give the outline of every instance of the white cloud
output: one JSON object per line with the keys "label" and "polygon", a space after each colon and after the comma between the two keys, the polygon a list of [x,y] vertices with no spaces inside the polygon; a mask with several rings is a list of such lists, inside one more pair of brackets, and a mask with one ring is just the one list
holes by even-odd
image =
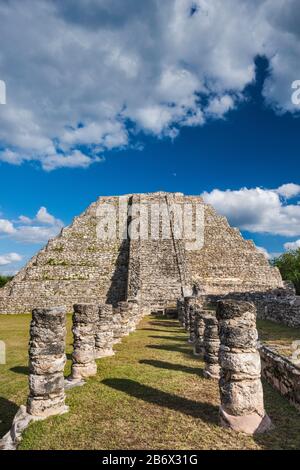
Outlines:
{"label": "white cloud", "polygon": [[284,244],[285,251],[286,250],[296,250],[300,248],[300,239],[297,240],[293,242],[288,242]]}
{"label": "white cloud", "polygon": [[21,215],[22,216],[19,216],[18,220],[22,223],[26,224],[30,224],[32,223],[32,219],[29,218],[29,217]]}
{"label": "white cloud", "polygon": [[295,188],[296,185],[287,184],[276,189],[272,189],[252,188],[254,189],[243,188],[239,190],[224,190],[215,189],[209,193],[206,192],[202,194],[204,200],[215,207],[218,212],[226,216],[229,220],[231,224],[249,232],[268,233],[276,235],[291,236],[296,236],[300,235],[300,204],[287,204],[286,199],[279,195],[295,194],[291,188]]}
{"label": "white cloud", "polygon": [[0,219],[0,234],[11,234],[15,232],[15,230],[13,224],[8,220],[4,219]]}
{"label": "white cloud", "polygon": [[22,243],[33,243],[37,244],[41,243],[45,243],[51,238],[55,237],[60,231],[64,225],[62,221],[56,218],[48,212],[47,208],[42,206],[33,219],[23,215],[19,216],[18,220],[14,223],[11,221],[3,219],[0,220],[0,233],[5,236]]}
{"label": "white cloud", "polygon": [[10,264],[14,262],[18,262],[22,260],[22,256],[16,253],[7,253],[9,254],[1,255],[0,256],[0,266],[5,266]]}
{"label": "white cloud", "polygon": [[300,195],[300,185],[291,183],[289,183],[281,186],[277,189],[277,193],[282,196],[286,197],[288,199],[295,197],[299,195]]}
{"label": "white cloud", "polygon": [[56,220],[54,216],[48,213],[47,209],[46,208],[42,206],[37,213],[36,218],[39,222],[51,225],[55,225],[56,224]]}
{"label": "white cloud", "polygon": [[51,238],[57,236],[60,231],[62,227],[57,225],[52,226],[50,227],[40,226],[34,225],[36,226],[19,226],[13,238],[19,242],[24,243],[31,243],[36,244],[45,243]]}
{"label": "white cloud", "polygon": [[223,116],[230,110],[234,108],[234,101],[232,97],[228,95],[224,95],[224,96],[211,99],[206,109],[207,114],[212,115],[212,116],[221,118]]}
{"label": "white cloud", "polygon": [[58,168],[87,168],[93,163],[101,160],[97,157],[93,158],[84,154],[78,150],[74,150],[71,154],[67,155],[58,155],[60,154],[47,155],[42,161],[42,165],[43,169],[47,171],[51,171]]}
{"label": "white cloud", "polygon": [[[44,170],[49,171],[59,168],[85,168],[99,160],[103,151],[123,148],[131,143],[137,129],[159,136],[175,137],[182,126],[203,125],[208,118],[222,118],[227,111],[237,106],[245,87],[255,79],[254,59],[258,54],[267,56],[270,61],[270,75],[265,84],[264,95],[269,105],[281,112],[288,111],[295,113],[300,110],[291,101],[291,83],[300,77],[299,49],[300,45],[298,1],[294,0],[151,0],[144,2],[138,0],[63,0],[12,0],[0,3],[0,16],[1,72],[7,86],[7,104],[0,107],[0,161],[16,165],[33,160],[38,161]],[[128,121],[132,124],[133,132],[128,131]],[[10,53],[13,43],[14,54]]]}

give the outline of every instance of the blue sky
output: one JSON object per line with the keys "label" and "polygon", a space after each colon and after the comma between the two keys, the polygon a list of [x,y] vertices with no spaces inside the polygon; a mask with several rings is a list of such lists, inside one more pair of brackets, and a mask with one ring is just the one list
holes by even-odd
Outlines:
{"label": "blue sky", "polygon": [[[112,5],[103,0],[95,4],[95,15],[88,16],[81,25],[80,9],[74,12],[65,0],[63,9],[56,1],[48,2],[40,14],[51,14],[49,24],[56,27],[58,19],[66,22],[60,51],[70,62],[70,70],[79,65],[75,56],[71,61],[67,41],[67,33],[76,31],[77,42],[89,41],[89,57],[84,57],[78,77],[70,88],[69,71],[47,50],[36,44],[36,56],[30,57],[31,68],[17,55],[16,60],[9,57],[11,50],[8,46],[11,33],[9,26],[2,34],[4,59],[0,64],[0,79],[5,80],[7,88],[7,104],[0,107],[0,273],[14,272],[45,243],[46,239],[54,235],[100,195],[155,191],[179,191],[189,194],[201,194],[249,238],[272,254],[280,253],[300,242],[300,195],[299,152],[300,107],[291,105],[291,83],[300,78],[300,58],[293,55],[294,44],[283,42],[279,33],[287,30],[299,40],[299,30],[294,31],[293,15],[282,15],[282,2],[275,0],[272,13],[276,21],[261,44],[237,43],[231,37],[234,31],[224,33],[224,57],[230,55],[232,71],[220,59],[220,69],[216,68],[212,58],[200,63],[189,52],[201,27],[206,28],[205,32],[218,29],[212,5],[220,2],[199,2],[177,1],[178,8],[172,11],[178,34],[181,27],[185,34],[180,57],[175,56],[162,34],[154,39],[165,47],[154,54],[143,39],[140,52],[132,42],[131,33],[140,22],[161,32],[162,21],[171,22],[172,16],[165,17],[168,0],[157,18],[157,1],[148,1],[149,12],[136,11],[137,22],[123,24],[121,2],[114,0],[115,14]],[[127,46],[125,56],[112,41],[109,51],[102,52],[106,61],[101,69],[95,68],[95,48],[104,30],[119,45],[115,37],[118,33]],[[13,0],[10,5],[0,7],[0,14],[21,24],[25,21],[24,9]],[[254,2],[263,23],[269,2],[257,0],[251,3],[243,0],[239,4],[248,9],[250,19]],[[194,36],[186,39],[189,7],[198,4],[202,18],[192,15],[193,21],[200,21],[189,29]],[[146,87],[144,77],[136,78],[133,71],[141,66],[153,77]],[[106,77],[115,59],[128,79],[128,84],[120,73]],[[25,44],[35,44],[29,26],[25,24]],[[46,41],[48,32],[37,26],[36,36]],[[155,75],[162,77],[157,90],[151,97]],[[169,63],[167,72],[159,69],[162,57]],[[141,60],[139,54],[148,54],[146,63]],[[104,114],[104,108],[114,109],[113,114]],[[294,2],[288,1],[288,5],[293,13]],[[97,85],[106,92],[102,97]],[[203,24],[212,17],[212,25]],[[277,62],[274,58],[273,50],[277,50]],[[136,4],[133,0],[129,2],[133,9]],[[36,0],[24,0],[27,5]],[[49,4],[53,4],[53,10],[48,11]],[[34,6],[40,9],[41,1]],[[282,69],[286,72],[283,80]]]}

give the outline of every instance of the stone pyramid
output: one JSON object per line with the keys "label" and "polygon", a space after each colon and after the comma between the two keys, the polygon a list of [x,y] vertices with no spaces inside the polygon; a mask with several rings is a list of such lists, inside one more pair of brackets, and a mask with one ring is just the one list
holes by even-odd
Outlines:
{"label": "stone pyramid", "polygon": [[[246,292],[263,292],[284,286],[279,271],[271,267],[263,254],[257,249],[252,241],[244,240],[239,231],[229,225],[226,219],[218,214],[198,196],[186,196],[180,193],[159,193],[135,194],[123,196],[101,197],[92,204],[55,238],[50,240],[45,248],[39,251],[17,275],[0,292],[0,313],[26,313],[36,306],[65,306],[71,311],[74,303],[108,303],[114,305],[123,300],[136,299],[143,305],[149,308],[163,307],[175,301],[178,297],[192,293],[195,288],[206,294],[217,295]],[[125,217],[126,226],[134,221],[132,207],[143,206],[163,206],[169,216],[170,238],[161,237],[163,229],[159,228],[159,236],[139,239],[121,236],[119,232],[115,238],[100,238],[97,229],[99,222],[99,210],[107,206],[114,208],[117,215],[116,225],[120,228],[121,224],[119,213],[120,202],[129,210]],[[187,250],[187,239],[178,238],[172,229],[172,209],[174,204],[180,207],[200,207],[203,219],[203,246]],[[194,220],[195,240],[198,238],[196,224]]]}

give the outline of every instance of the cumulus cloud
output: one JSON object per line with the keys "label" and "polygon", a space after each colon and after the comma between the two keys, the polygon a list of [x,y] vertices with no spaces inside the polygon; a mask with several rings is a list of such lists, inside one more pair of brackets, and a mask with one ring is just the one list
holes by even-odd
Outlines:
{"label": "cumulus cloud", "polygon": [[48,212],[47,208],[42,206],[37,212],[36,216],[32,218],[22,215],[15,222],[4,219],[0,220],[0,235],[7,237],[22,243],[32,243],[36,244],[45,243],[51,238],[55,237],[60,231],[64,225],[62,221],[56,218]]}
{"label": "cumulus cloud", "polygon": [[13,224],[8,220],[4,219],[0,219],[0,234],[11,234],[15,232],[15,230]]}
{"label": "cumulus cloud", "polygon": [[300,195],[300,185],[291,183],[289,183],[281,186],[277,189],[277,193],[282,196],[286,197],[288,199],[295,197],[299,195]]}
{"label": "cumulus cloud", "polygon": [[22,260],[22,256],[17,253],[12,252],[14,253],[3,254],[5,255],[0,255],[0,266],[5,266],[10,264],[14,262],[18,262]]}
{"label": "cumulus cloud", "polygon": [[[83,168],[100,161],[104,150],[121,149],[132,144],[137,131],[175,138],[182,126],[204,125],[207,119],[218,119],[237,106],[245,87],[255,79],[254,59],[258,55],[264,55],[270,60],[270,73],[264,87],[264,95],[268,104],[278,111],[295,113],[300,109],[291,103],[291,83],[300,76],[299,48],[300,44],[298,1],[293,0],[150,0],[143,2],[136,0],[38,0],[11,0],[0,3],[1,79],[5,80],[7,87],[7,104],[0,107],[0,161],[15,165],[34,160],[39,162],[44,170],[49,171],[59,168]],[[10,54],[13,43],[15,54]]]}
{"label": "cumulus cloud", "polygon": [[225,95],[220,98],[213,98],[209,103],[206,109],[206,112],[210,115],[221,118],[222,117],[230,110],[234,108],[234,100],[231,96],[227,95]]}
{"label": "cumulus cloud", "polygon": [[297,240],[293,242],[288,242],[284,244],[285,251],[286,250],[296,250],[300,248],[300,239]]}
{"label": "cumulus cloud", "polygon": [[275,189],[251,188],[253,189],[244,188],[237,190],[223,190],[215,189],[210,192],[204,192],[202,195],[204,200],[215,207],[218,212],[226,216],[232,225],[249,232],[268,233],[276,235],[291,236],[296,236],[300,235],[300,204],[289,204],[286,198],[293,197],[300,192],[298,186],[298,193],[296,190],[297,185],[291,184],[287,184]]}

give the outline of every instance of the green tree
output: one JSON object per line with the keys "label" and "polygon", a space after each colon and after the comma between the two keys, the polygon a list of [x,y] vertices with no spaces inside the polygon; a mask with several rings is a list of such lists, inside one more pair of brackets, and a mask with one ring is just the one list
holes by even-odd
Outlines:
{"label": "green tree", "polygon": [[272,261],[273,266],[275,266],[279,268],[281,274],[283,279],[288,281],[292,281],[296,288],[297,294],[300,295],[300,248],[293,251],[289,251],[274,259]]}
{"label": "green tree", "polygon": [[0,274],[0,288],[2,287],[8,282],[12,279],[12,276],[1,276]]}

